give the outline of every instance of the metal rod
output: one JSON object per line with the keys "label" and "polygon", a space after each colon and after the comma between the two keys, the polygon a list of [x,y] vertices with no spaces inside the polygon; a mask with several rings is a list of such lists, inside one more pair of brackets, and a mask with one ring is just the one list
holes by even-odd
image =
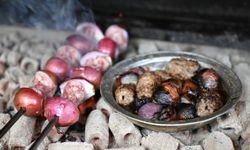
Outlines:
{"label": "metal rod", "polygon": [[54,117],[44,129],[40,135],[36,140],[31,146],[29,149],[30,150],[36,150],[37,148],[43,140],[47,135],[48,133],[56,123],[59,117],[58,116],[54,116]]}
{"label": "metal rod", "polygon": [[20,108],[19,110],[7,123],[0,131],[0,139],[4,136],[15,123],[26,111],[26,109],[24,108]]}

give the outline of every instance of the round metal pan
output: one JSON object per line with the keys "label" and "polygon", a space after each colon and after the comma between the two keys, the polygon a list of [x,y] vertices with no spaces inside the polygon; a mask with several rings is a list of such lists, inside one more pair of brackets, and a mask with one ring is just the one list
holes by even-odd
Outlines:
{"label": "round metal pan", "polygon": [[[224,114],[237,103],[242,91],[241,83],[237,75],[229,68],[223,64],[215,60],[205,56],[198,54],[194,53],[182,52],[160,52],[144,55],[140,55],[132,58],[126,59],[118,63],[107,71],[103,77],[101,85],[101,93],[104,98],[109,105],[116,111],[126,117],[135,124],[142,127],[157,131],[173,132],[182,130],[191,129],[197,128],[209,123],[218,117]],[[116,103],[113,94],[113,87],[115,80],[116,76],[121,74],[127,71],[131,68],[142,66],[148,66],[152,70],[156,70],[163,69],[165,66],[172,58],[184,58],[198,61],[202,67],[207,68],[212,68],[219,74],[222,79],[222,85],[223,89],[227,94],[226,101],[227,101],[225,105],[217,111],[210,115],[203,117],[199,117],[192,119],[187,120],[169,121],[154,121],[143,118],[139,116],[128,111]]]}

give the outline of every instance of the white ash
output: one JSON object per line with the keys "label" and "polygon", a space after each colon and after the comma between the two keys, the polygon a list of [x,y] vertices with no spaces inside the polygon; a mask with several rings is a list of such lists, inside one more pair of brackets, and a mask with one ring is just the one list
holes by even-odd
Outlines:
{"label": "white ash", "polygon": [[111,116],[109,115],[114,112],[113,108],[105,101],[103,97],[101,97],[98,101],[96,105],[96,109],[100,110],[100,111],[106,115],[107,117]]}
{"label": "white ash", "polygon": [[145,150],[145,148],[141,146],[134,146],[130,147],[126,147],[116,148],[104,149],[107,150]]}
{"label": "white ash", "polygon": [[140,142],[142,137],[140,132],[137,127],[135,127],[133,123],[123,116],[117,113],[112,113],[109,118],[109,128],[111,131],[114,137],[116,144],[120,147],[138,146],[140,145]]}
{"label": "white ash", "polygon": [[183,144],[187,145],[191,145],[192,144],[192,140],[193,136],[192,131],[188,130],[187,131],[183,131],[171,133],[170,134],[174,137],[182,142]]}
{"label": "white ash", "polygon": [[200,145],[195,145],[191,146],[185,146],[179,149],[182,150],[203,150],[202,146]]}
{"label": "white ash", "polygon": [[[3,127],[10,119],[10,118],[9,114],[5,114],[1,113],[0,116],[0,128],[4,128]],[[0,140],[0,145],[4,146],[5,144],[6,146],[6,143],[9,139],[10,135],[10,131],[8,131]],[[1,146],[0,149],[2,149]]]}
{"label": "white ash", "polygon": [[[36,150],[44,150],[48,149],[48,145],[52,142],[47,138],[49,137],[45,137],[44,139],[37,148]],[[25,150],[29,150],[29,149],[33,143],[33,141],[31,144],[25,147]]]}
{"label": "white ash", "polygon": [[10,137],[8,141],[8,144],[10,148],[13,147],[24,147],[28,146],[31,142],[32,138],[35,128],[36,118],[32,117],[22,116],[12,127],[9,132],[10,132]]}
{"label": "white ash", "polygon": [[[243,150],[248,150],[250,147],[250,141],[249,137],[250,133],[250,127],[248,127],[250,116],[249,118],[250,110],[250,94],[248,90],[250,87],[250,80],[249,76],[250,72],[250,62],[249,58],[250,54],[247,52],[236,50],[214,47],[197,45],[176,43],[161,41],[142,40],[139,42],[149,42],[149,44],[145,44],[141,43],[140,49],[141,49],[140,53],[144,53],[142,48],[148,45],[149,49],[156,51],[168,50],[173,51],[192,51],[207,55],[220,61],[228,66],[233,68],[242,81],[243,87],[243,95],[242,97],[235,107],[235,112],[223,119],[217,119],[218,122],[210,124],[212,130],[208,130],[205,126],[193,132],[189,131],[171,133],[171,137],[179,141],[180,150],[200,148],[199,144],[204,143],[204,141],[213,142],[212,146],[217,146],[216,141],[211,140],[217,134],[218,130],[226,136],[218,136],[223,137],[224,141],[234,140],[235,145],[240,146],[240,141],[236,138],[242,137],[243,144],[240,148]],[[2,74],[0,69],[0,81],[4,81],[6,78],[12,85],[10,86],[15,88],[15,85],[22,86],[29,86],[29,80],[30,76],[26,74],[29,73],[31,75],[34,70],[30,72],[25,70],[17,71],[12,67],[20,68],[20,64],[16,64],[15,60],[11,60],[10,56],[18,51],[22,58],[21,62],[28,56],[38,62],[39,66],[36,69],[43,69],[46,62],[56,52],[55,49],[61,46],[65,37],[60,41],[49,41],[45,39],[40,39],[39,35],[27,37],[23,35],[23,33],[12,32],[4,35],[4,39],[0,37],[1,40],[0,45],[0,62],[5,64]],[[8,108],[13,107],[12,95],[14,91],[8,93],[8,86],[5,93],[3,89],[2,90],[0,110],[1,113],[5,108],[1,108],[7,103],[7,108]],[[136,55],[137,53],[135,49],[139,47],[137,42],[132,41],[133,45],[129,45],[129,49],[123,58],[132,57]],[[144,140],[155,132],[146,129],[142,129],[141,132]],[[102,109],[103,105],[98,104],[98,109]],[[69,144],[65,147],[70,147],[67,149],[72,149],[72,145]],[[57,147],[64,144],[60,143],[56,143]],[[12,74],[17,72],[18,76]],[[17,111],[11,111],[12,114]],[[10,65],[6,63],[10,61]],[[37,55],[33,56],[35,52]],[[0,147],[4,145],[0,145]]]}
{"label": "white ash", "polygon": [[71,149],[78,150],[94,150],[94,146],[91,144],[84,142],[64,142],[62,143],[53,143],[48,145],[48,150],[67,150]]}
{"label": "white ash", "polygon": [[179,146],[180,142],[169,134],[168,133],[158,132],[160,133],[154,132],[150,134],[146,137],[143,137],[141,143],[146,149],[151,150],[166,150],[166,147],[169,150],[177,150]]}
{"label": "white ash", "polygon": [[204,150],[221,150],[226,148],[228,150],[234,150],[233,142],[232,142],[230,138],[223,133],[221,132],[215,132],[211,133],[209,136],[208,135],[204,141],[203,139],[203,146]]}

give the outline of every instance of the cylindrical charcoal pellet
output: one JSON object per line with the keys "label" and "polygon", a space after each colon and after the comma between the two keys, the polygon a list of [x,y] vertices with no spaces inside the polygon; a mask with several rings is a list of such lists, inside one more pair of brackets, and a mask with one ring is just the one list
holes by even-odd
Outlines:
{"label": "cylindrical charcoal pellet", "polygon": [[21,62],[21,65],[20,66],[23,71],[29,74],[34,74],[38,69],[39,65],[38,61],[32,58],[28,57],[24,57]]}
{"label": "cylindrical charcoal pellet", "polygon": [[4,74],[6,78],[7,77],[9,79],[15,81],[13,82],[18,82],[18,77],[20,76],[24,76],[25,75],[23,71],[22,71],[20,67],[16,66],[14,67],[10,67],[6,70]]}
{"label": "cylindrical charcoal pellet", "polygon": [[101,97],[98,101],[96,105],[96,109],[97,109],[101,111],[108,117],[109,117],[111,113],[113,113],[114,110],[113,110],[109,104],[105,101],[103,97]]}
{"label": "cylindrical charcoal pellet", "polygon": [[134,146],[130,147],[126,147],[116,148],[104,149],[107,150],[145,150],[145,148],[141,146]]}
{"label": "cylindrical charcoal pellet", "polygon": [[94,149],[93,145],[85,142],[84,143],[82,142],[67,142],[59,143],[60,142],[56,143],[49,144],[48,149],[49,150],[70,150],[68,149],[77,150],[94,150]]}
{"label": "cylindrical charcoal pellet", "polygon": [[109,132],[107,120],[105,115],[99,110],[95,110],[91,112],[86,122],[85,131],[85,141],[89,143],[92,143],[96,149],[104,149],[108,147],[109,141]]}
{"label": "cylindrical charcoal pellet", "polygon": [[7,60],[7,64],[9,65],[13,65],[14,66],[18,64],[19,64],[20,61],[22,57],[21,54],[15,51],[12,51],[8,53]]}
{"label": "cylindrical charcoal pellet", "polygon": [[109,127],[114,136],[116,142],[119,147],[140,146],[141,139],[142,137],[140,131],[126,118],[123,116],[117,113],[113,113],[110,115],[109,122]]}
{"label": "cylindrical charcoal pellet", "polygon": [[10,139],[9,137],[8,145],[13,148],[16,147],[25,147],[29,145],[31,143],[33,134],[34,132],[36,120],[37,119],[33,117],[23,116],[12,126],[12,128],[10,130]]}

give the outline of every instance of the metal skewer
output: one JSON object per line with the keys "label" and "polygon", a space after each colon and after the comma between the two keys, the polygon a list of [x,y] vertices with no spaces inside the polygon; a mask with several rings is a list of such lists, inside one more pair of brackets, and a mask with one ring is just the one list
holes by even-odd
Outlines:
{"label": "metal skewer", "polygon": [[8,131],[15,123],[26,111],[26,109],[24,108],[20,108],[19,110],[7,123],[0,131],[0,140]]}
{"label": "metal skewer", "polygon": [[37,148],[43,140],[47,135],[52,128],[52,126],[53,128],[59,118],[58,116],[54,116],[54,117],[44,129],[40,135],[36,140],[31,146],[29,149],[30,150],[36,150]]}

